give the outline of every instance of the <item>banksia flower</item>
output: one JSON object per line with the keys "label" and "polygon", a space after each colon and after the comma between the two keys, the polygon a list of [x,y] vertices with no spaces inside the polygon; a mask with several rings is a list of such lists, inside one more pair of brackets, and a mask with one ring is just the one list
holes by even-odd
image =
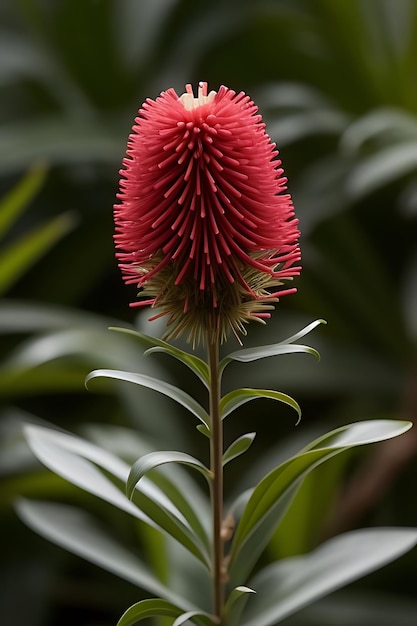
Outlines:
{"label": "banksia flower", "polygon": [[222,86],[218,92],[207,93],[207,83],[200,83],[198,96],[194,97],[191,85],[181,97],[171,88],[154,100],[146,99],[135,120],[121,172],[119,203],[114,209],[116,253],[125,282],[139,286],[139,300],[131,306],[150,305],[159,311],[153,318],[168,315],[167,338],[176,338],[185,331],[193,344],[206,340],[208,331],[225,340],[230,330],[239,338],[239,333],[246,334],[245,324],[253,319],[264,323],[280,296],[295,292],[295,288],[282,288],[283,284],[300,273],[299,234],[290,195],[286,192],[286,182],[276,148],[265,131],[265,125],[255,105],[248,96]]}

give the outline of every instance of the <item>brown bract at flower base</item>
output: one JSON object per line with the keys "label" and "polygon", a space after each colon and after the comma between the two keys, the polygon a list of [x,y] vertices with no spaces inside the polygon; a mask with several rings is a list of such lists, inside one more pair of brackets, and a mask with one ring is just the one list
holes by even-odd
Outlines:
{"label": "brown bract at flower base", "polygon": [[280,296],[295,292],[296,288],[283,288],[284,284],[300,273],[299,230],[290,195],[286,191],[286,181],[276,147],[267,134],[257,108],[248,96],[222,86],[218,92],[207,93],[207,84],[201,82],[195,98],[191,86],[180,97],[170,88],[154,100],[146,99],[135,120],[121,172],[119,203],[114,208],[116,254],[126,283],[135,283],[140,289],[139,300],[131,306],[150,305],[159,311],[152,318],[168,315],[166,338],[173,339],[184,333],[193,344],[210,341],[209,331],[224,341],[231,330],[239,340],[239,333],[246,335],[245,324],[253,319],[264,323]]}

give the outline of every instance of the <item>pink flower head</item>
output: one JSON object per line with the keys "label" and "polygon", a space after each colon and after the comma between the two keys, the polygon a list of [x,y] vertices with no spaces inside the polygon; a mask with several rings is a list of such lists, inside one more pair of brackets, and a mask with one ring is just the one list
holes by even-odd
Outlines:
{"label": "pink flower head", "polygon": [[117,258],[125,281],[139,286],[141,299],[132,306],[151,305],[162,310],[157,316],[169,314],[168,336],[172,338],[187,330],[194,343],[204,338],[207,327],[218,331],[224,340],[229,331],[245,333],[244,323],[252,319],[262,321],[269,316],[278,297],[295,292],[295,288],[275,289],[300,272],[299,232],[290,195],[286,192],[286,182],[276,148],[265,131],[265,126],[255,104],[243,92],[237,93],[223,86],[207,94],[207,83],[200,83],[197,98],[188,84],[184,94],[179,97],[173,89],[167,90],[154,100],[147,99],[140,109],[128,141],[127,156],[122,163],[119,203],[115,208]]}

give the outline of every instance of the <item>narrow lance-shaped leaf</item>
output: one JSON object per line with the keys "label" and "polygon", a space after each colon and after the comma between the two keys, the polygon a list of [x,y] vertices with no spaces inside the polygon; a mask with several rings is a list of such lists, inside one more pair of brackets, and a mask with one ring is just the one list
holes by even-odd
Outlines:
{"label": "narrow lance-shaped leaf", "polygon": [[293,398],[288,395],[278,391],[261,389],[241,388],[228,393],[220,400],[220,408],[222,419],[223,419],[239,407],[244,404],[255,399],[262,398],[267,398],[281,402],[293,408],[298,414],[298,423],[301,417],[301,410],[299,405]]}
{"label": "narrow lance-shaped leaf", "polygon": [[96,465],[103,467],[112,475],[122,480],[127,478],[129,467],[123,461],[103,450],[76,437],[42,427],[27,424],[23,430],[29,447],[38,460],[49,469],[78,487],[108,502],[114,506],[133,515],[142,521],[152,523],[149,518],[129,501],[123,493],[104,473],[100,472]]}
{"label": "narrow lance-shaped leaf", "polygon": [[309,554],[279,561],[260,571],[250,583],[258,592],[246,609],[240,626],[271,626],[276,624],[305,606],[394,560],[415,546],[417,542],[417,530],[409,528],[371,528],[350,532],[333,538]]}
{"label": "narrow lance-shaped leaf", "polygon": [[180,626],[185,623],[189,621],[193,622],[196,624],[201,624],[201,626],[214,626],[218,625],[218,619],[214,616],[202,611],[188,611],[179,616],[173,623],[172,626]]}
{"label": "narrow lance-shaped leaf", "polygon": [[159,392],[171,398],[187,409],[201,421],[205,426],[209,427],[209,416],[202,406],[193,398],[188,394],[175,386],[155,378],[142,374],[117,370],[109,370],[104,369],[91,371],[86,380],[86,386],[92,380],[98,378],[108,378],[136,384]]}
{"label": "narrow lance-shaped leaf", "polygon": [[62,214],[56,218],[24,234],[18,240],[9,242],[8,246],[3,246],[0,255],[0,293],[4,292],[29,268],[55,243],[72,228],[74,221],[72,214]]}
{"label": "narrow lance-shaped leaf", "polygon": [[[169,475],[162,473],[154,473],[151,480],[166,496],[174,505],[181,515],[185,518],[195,534],[200,539],[201,543],[206,549],[206,553],[209,554],[211,549],[208,529],[209,525],[209,499],[202,496],[194,483],[190,485],[190,481],[184,481],[183,476],[178,485],[178,477],[177,472],[170,472]],[[171,478],[175,474],[175,483]]]}
{"label": "narrow lance-shaped leaf", "polygon": [[407,431],[411,426],[410,422],[391,420],[373,420],[371,421],[355,423],[335,430],[321,437],[299,453],[270,472],[255,488],[242,514],[233,539],[230,560],[230,574],[233,584],[237,581],[243,582],[270,539],[276,526],[302,478],[317,465],[351,447],[385,440],[399,435]]}
{"label": "narrow lance-shaped leaf", "polygon": [[203,360],[196,356],[186,352],[158,338],[155,338],[132,329],[114,327],[110,327],[111,330],[128,334],[135,338],[146,347],[145,355],[155,352],[162,352],[168,354],[181,362],[189,368],[201,381],[207,388],[209,385],[209,372],[207,364]]}
{"label": "narrow lance-shaped leaf", "polygon": [[204,424],[198,424],[196,427],[196,428],[200,433],[209,438],[210,438],[211,434],[211,432],[209,428]]}
{"label": "narrow lance-shaped leaf", "polygon": [[197,626],[213,626],[215,620],[210,615],[202,611],[191,611],[186,613],[174,604],[165,600],[157,598],[140,601],[127,609],[118,622],[116,626],[131,626],[144,619],[152,617],[167,617],[174,618],[177,625],[184,623],[183,616],[187,620],[191,618]]}
{"label": "narrow lance-shaped leaf", "polygon": [[208,567],[210,560],[205,542],[196,534],[191,525],[182,515],[171,500],[153,483],[145,477],[137,491],[138,506],[129,500],[122,491],[97,468],[97,464],[125,484],[129,474],[129,466],[107,451],[77,437],[48,429],[31,425],[24,429],[29,444],[36,457],[47,467],[70,482],[93,494],[174,538]]}
{"label": "narrow lance-shaped leaf", "polygon": [[18,516],[33,530],[50,541],[100,567],[144,589],[153,594],[161,595],[167,600],[178,603],[182,610],[190,610],[194,608],[184,599],[157,580],[146,564],[141,561],[132,551],[115,541],[92,516],[81,510],[72,506],[48,502],[31,501],[24,499],[19,499],[16,505]]}
{"label": "narrow lance-shaped leaf", "polygon": [[224,613],[226,622],[228,626],[240,626],[241,622],[241,617],[244,609],[249,598],[249,594],[255,594],[256,592],[251,588],[244,586],[238,586],[231,592],[226,602]]}
{"label": "narrow lance-shaped leaf", "polygon": [[13,225],[20,215],[25,209],[28,204],[36,195],[42,186],[45,180],[47,171],[43,165],[38,165],[31,169],[7,195],[1,200],[0,207],[0,238]]}
{"label": "narrow lance-shaped leaf", "polygon": [[291,344],[305,336],[311,332],[317,327],[322,324],[326,325],[327,321],[321,318],[312,322],[302,329],[293,335],[281,341],[282,344]]}
{"label": "narrow lance-shaped leaf", "polygon": [[152,452],[144,456],[134,463],[130,471],[126,487],[127,497],[132,498],[135,487],[143,476],[148,472],[164,464],[173,462],[183,464],[193,468],[200,472],[210,482],[212,474],[204,464],[192,456],[181,452],[173,451]]}
{"label": "narrow lance-shaped leaf", "polygon": [[311,323],[299,332],[280,342],[275,344],[268,345],[246,349],[236,351],[228,355],[221,360],[219,367],[221,374],[227,365],[232,361],[249,362],[268,357],[294,353],[305,353],[313,355],[319,360],[320,354],[314,348],[304,345],[294,344],[294,342],[305,336],[320,324],[326,324],[325,320],[320,319]]}
{"label": "narrow lance-shaped leaf", "polygon": [[223,465],[224,467],[227,463],[241,455],[249,449],[255,438],[256,434],[255,432],[251,432],[243,435],[236,439],[226,450],[223,455]]}

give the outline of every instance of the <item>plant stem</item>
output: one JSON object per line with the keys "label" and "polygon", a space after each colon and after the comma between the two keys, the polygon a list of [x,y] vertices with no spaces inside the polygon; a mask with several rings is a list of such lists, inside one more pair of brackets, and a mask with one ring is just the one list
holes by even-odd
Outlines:
{"label": "plant stem", "polygon": [[224,602],[224,578],[223,574],[224,550],[224,543],[221,535],[223,511],[223,465],[222,461],[223,451],[223,428],[220,411],[219,346],[218,335],[209,343],[208,352],[208,358],[210,374],[210,406],[211,428],[210,451],[210,468],[213,475],[211,492],[212,504],[213,550],[213,589],[214,611],[221,625]]}

